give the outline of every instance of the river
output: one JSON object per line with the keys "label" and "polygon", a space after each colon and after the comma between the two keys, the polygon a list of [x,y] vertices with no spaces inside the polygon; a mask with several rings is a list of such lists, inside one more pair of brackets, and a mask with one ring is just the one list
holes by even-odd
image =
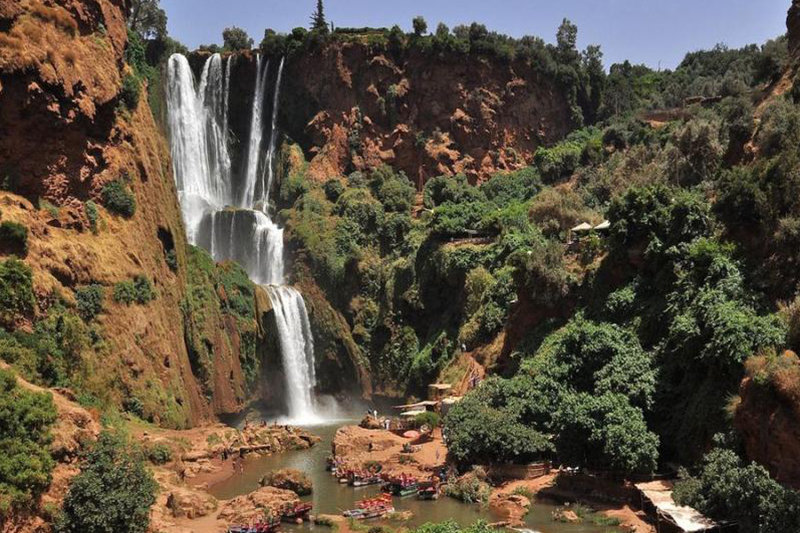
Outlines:
{"label": "river", "polygon": [[[340,420],[305,428],[321,437],[321,442],[308,450],[292,451],[273,455],[246,459],[243,473],[211,486],[208,490],[219,499],[228,499],[251,492],[259,487],[259,481],[266,472],[283,468],[296,469],[307,473],[313,481],[313,494],[302,499],[313,502],[315,514],[340,514],[342,510],[352,508],[355,501],[378,494],[381,490],[375,486],[355,488],[340,484],[325,469],[326,459],[330,452],[333,438],[337,429],[345,424],[357,424],[358,420]],[[469,505],[444,496],[436,501],[422,501],[412,497],[394,499],[395,508],[399,511],[411,511],[414,517],[405,524],[412,527],[431,522],[454,521],[464,526],[469,525],[480,519],[490,522],[501,520],[493,512],[478,505]],[[603,527],[588,523],[572,524],[557,522],[552,519],[552,512],[557,508],[551,502],[535,500],[525,520],[526,528],[544,533],[619,533],[620,529],[615,527]],[[322,526],[305,525],[289,528],[294,530],[327,529]],[[368,523],[381,524],[377,520]]]}

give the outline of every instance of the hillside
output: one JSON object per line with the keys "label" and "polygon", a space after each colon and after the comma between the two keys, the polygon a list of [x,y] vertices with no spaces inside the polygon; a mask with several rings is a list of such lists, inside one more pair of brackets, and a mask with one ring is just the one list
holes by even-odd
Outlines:
{"label": "hillside", "polygon": [[[53,6],[38,2],[3,2],[0,6],[0,80],[0,170],[3,185],[0,194],[0,220],[7,228],[20,228],[19,246],[6,234],[0,253],[6,267],[18,255],[25,264],[18,269],[25,282],[4,282],[4,297],[20,298],[20,304],[3,312],[3,325],[11,330],[0,337],[4,359],[40,385],[75,387],[90,404],[122,406],[157,424],[185,428],[220,414],[238,412],[257,393],[260,363],[254,360],[265,341],[256,321],[254,287],[248,282],[238,287],[236,266],[217,267],[200,252],[188,249],[173,182],[169,148],[147,105],[147,92],[128,60],[124,2],[94,2],[63,2]],[[230,312],[230,298],[249,299],[245,317]],[[195,308],[192,317],[184,314],[188,304]]]}

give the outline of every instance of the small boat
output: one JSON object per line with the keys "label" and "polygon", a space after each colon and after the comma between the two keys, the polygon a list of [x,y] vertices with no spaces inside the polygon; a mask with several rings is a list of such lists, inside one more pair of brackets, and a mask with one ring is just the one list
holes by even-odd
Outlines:
{"label": "small boat", "polygon": [[281,520],[287,522],[292,522],[299,523],[303,521],[308,520],[308,516],[313,507],[312,503],[304,502],[299,502],[295,504],[287,504],[281,511]]}
{"label": "small boat", "polygon": [[359,501],[355,509],[347,510],[342,513],[345,517],[361,520],[382,517],[389,513],[394,512],[394,508],[391,494],[384,494],[378,497]]}
{"label": "small boat", "polygon": [[236,525],[228,527],[227,533],[272,533],[278,529],[280,525],[280,519],[277,517],[270,517],[269,519],[245,526]]}
{"label": "small boat", "polygon": [[366,486],[383,483],[380,475],[362,471],[350,471],[348,482],[350,486],[359,487]]}
{"label": "small boat", "polygon": [[422,500],[435,500],[439,498],[440,491],[438,482],[434,481],[428,481],[419,483],[417,491],[417,497]]}
{"label": "small boat", "polygon": [[394,495],[403,497],[417,494],[419,483],[416,477],[402,474],[400,476],[392,477],[388,479],[384,486],[388,490]]}

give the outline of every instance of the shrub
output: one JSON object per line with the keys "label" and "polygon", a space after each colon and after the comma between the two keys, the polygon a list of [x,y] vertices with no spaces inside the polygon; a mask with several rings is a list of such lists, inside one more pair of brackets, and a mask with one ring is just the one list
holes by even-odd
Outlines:
{"label": "shrub", "polygon": [[123,79],[120,95],[121,100],[129,110],[134,110],[138,106],[141,90],[141,83],[138,77],[133,74],[127,74]]}
{"label": "shrub", "polygon": [[0,521],[11,511],[24,507],[32,503],[49,485],[51,480],[51,472],[55,464],[49,452],[50,435],[49,431],[57,416],[51,394],[30,391],[19,386],[13,373],[0,369],[0,427],[2,431],[0,438]]}
{"label": "shrub", "polygon": [[136,289],[133,282],[129,280],[115,283],[113,290],[113,298],[115,302],[130,305],[136,301]]}
{"label": "shrub", "polygon": [[431,429],[438,427],[440,423],[440,416],[434,412],[427,411],[416,416],[414,420],[414,425],[419,428],[427,426]]}
{"label": "shrub", "polygon": [[12,258],[0,263],[0,323],[9,324],[16,318],[20,316],[30,315],[34,311],[35,301],[33,290],[32,271],[24,262]]}
{"label": "shrub", "polygon": [[179,266],[178,262],[177,253],[175,249],[171,249],[165,253],[165,262],[172,272],[177,272]]}
{"label": "shrub", "polygon": [[84,287],[78,288],[75,292],[78,312],[82,318],[88,322],[95,318],[98,315],[103,312],[103,307],[104,289],[102,285],[97,284],[93,284]]}
{"label": "shrub", "polygon": [[113,298],[115,302],[130,305],[136,303],[143,305],[151,301],[155,298],[155,294],[149,279],[144,276],[138,275],[132,280],[128,280],[116,283],[113,290]]}
{"label": "shrub", "polygon": [[335,203],[344,191],[344,186],[339,179],[334,178],[325,182],[324,186],[324,190],[326,198],[330,201]]}
{"label": "shrub", "polygon": [[136,203],[135,198],[124,181],[121,178],[107,183],[102,189],[101,193],[102,201],[106,208],[113,212],[128,218],[134,215],[136,208]]}
{"label": "shrub", "polygon": [[744,464],[734,451],[717,447],[705,456],[701,470],[697,477],[691,477],[684,471],[682,475],[683,480],[676,484],[674,493],[676,502],[682,505],[689,505],[714,519],[736,521],[741,532],[778,533],[800,530],[800,492],[782,486],[771,478],[767,470],[756,463]]}
{"label": "shrub", "polygon": [[536,151],[534,158],[534,163],[544,179],[548,183],[552,183],[572,175],[578,166],[583,152],[583,147],[580,143],[572,141],[566,141],[549,148],[541,148]]}
{"label": "shrub", "polygon": [[448,496],[455,498],[465,503],[488,503],[491,492],[491,487],[487,482],[485,473],[479,466],[471,472],[446,485],[445,492]]}
{"label": "shrub", "polygon": [[93,233],[97,235],[98,229],[98,225],[99,213],[97,205],[94,201],[90,200],[86,202],[85,207],[86,215],[89,222],[90,228]]}
{"label": "shrub", "polygon": [[62,514],[56,525],[56,532],[63,533],[143,533],[148,530],[150,519],[150,507],[154,504],[157,486],[139,451],[130,449],[130,445],[125,438],[105,430],[83,461],[80,473],[74,478],[64,501]]}
{"label": "shrub", "polygon": [[156,465],[163,465],[171,461],[173,457],[172,449],[166,444],[161,442],[157,442],[149,444],[144,447],[144,454],[150,462]]}
{"label": "shrub", "polygon": [[5,221],[0,224],[0,251],[15,254],[21,257],[27,256],[28,248],[28,228],[21,224],[11,221]]}
{"label": "shrub", "polygon": [[139,275],[134,278],[134,286],[136,293],[136,301],[140,304],[145,304],[155,299],[155,295],[150,279],[144,276]]}

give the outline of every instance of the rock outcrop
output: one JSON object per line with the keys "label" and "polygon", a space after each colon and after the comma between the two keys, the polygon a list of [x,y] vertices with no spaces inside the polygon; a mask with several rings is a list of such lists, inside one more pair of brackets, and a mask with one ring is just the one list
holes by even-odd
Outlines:
{"label": "rock outcrop", "polygon": [[787,34],[790,53],[796,62],[800,57],[800,0],[793,0],[787,16]]}
{"label": "rock outcrop", "polygon": [[301,496],[312,494],[313,487],[312,482],[309,476],[303,472],[293,469],[282,469],[276,471],[270,472],[263,477],[259,483],[263,486],[268,486],[292,491]]}
{"label": "rock outcrop", "polygon": [[800,385],[800,360],[793,352],[786,352],[770,365],[765,367],[763,358],[754,358],[748,362],[748,375],[740,385],[740,402],[735,413],[735,426],[743,438],[748,458],[756,461],[768,469],[773,477],[780,482],[800,489]]}
{"label": "rock outcrop", "polygon": [[264,518],[265,514],[277,514],[280,509],[288,505],[294,505],[300,501],[298,495],[292,491],[266,486],[246,495],[229,500],[223,505],[218,514],[217,519],[229,524],[244,524],[253,523]]}

